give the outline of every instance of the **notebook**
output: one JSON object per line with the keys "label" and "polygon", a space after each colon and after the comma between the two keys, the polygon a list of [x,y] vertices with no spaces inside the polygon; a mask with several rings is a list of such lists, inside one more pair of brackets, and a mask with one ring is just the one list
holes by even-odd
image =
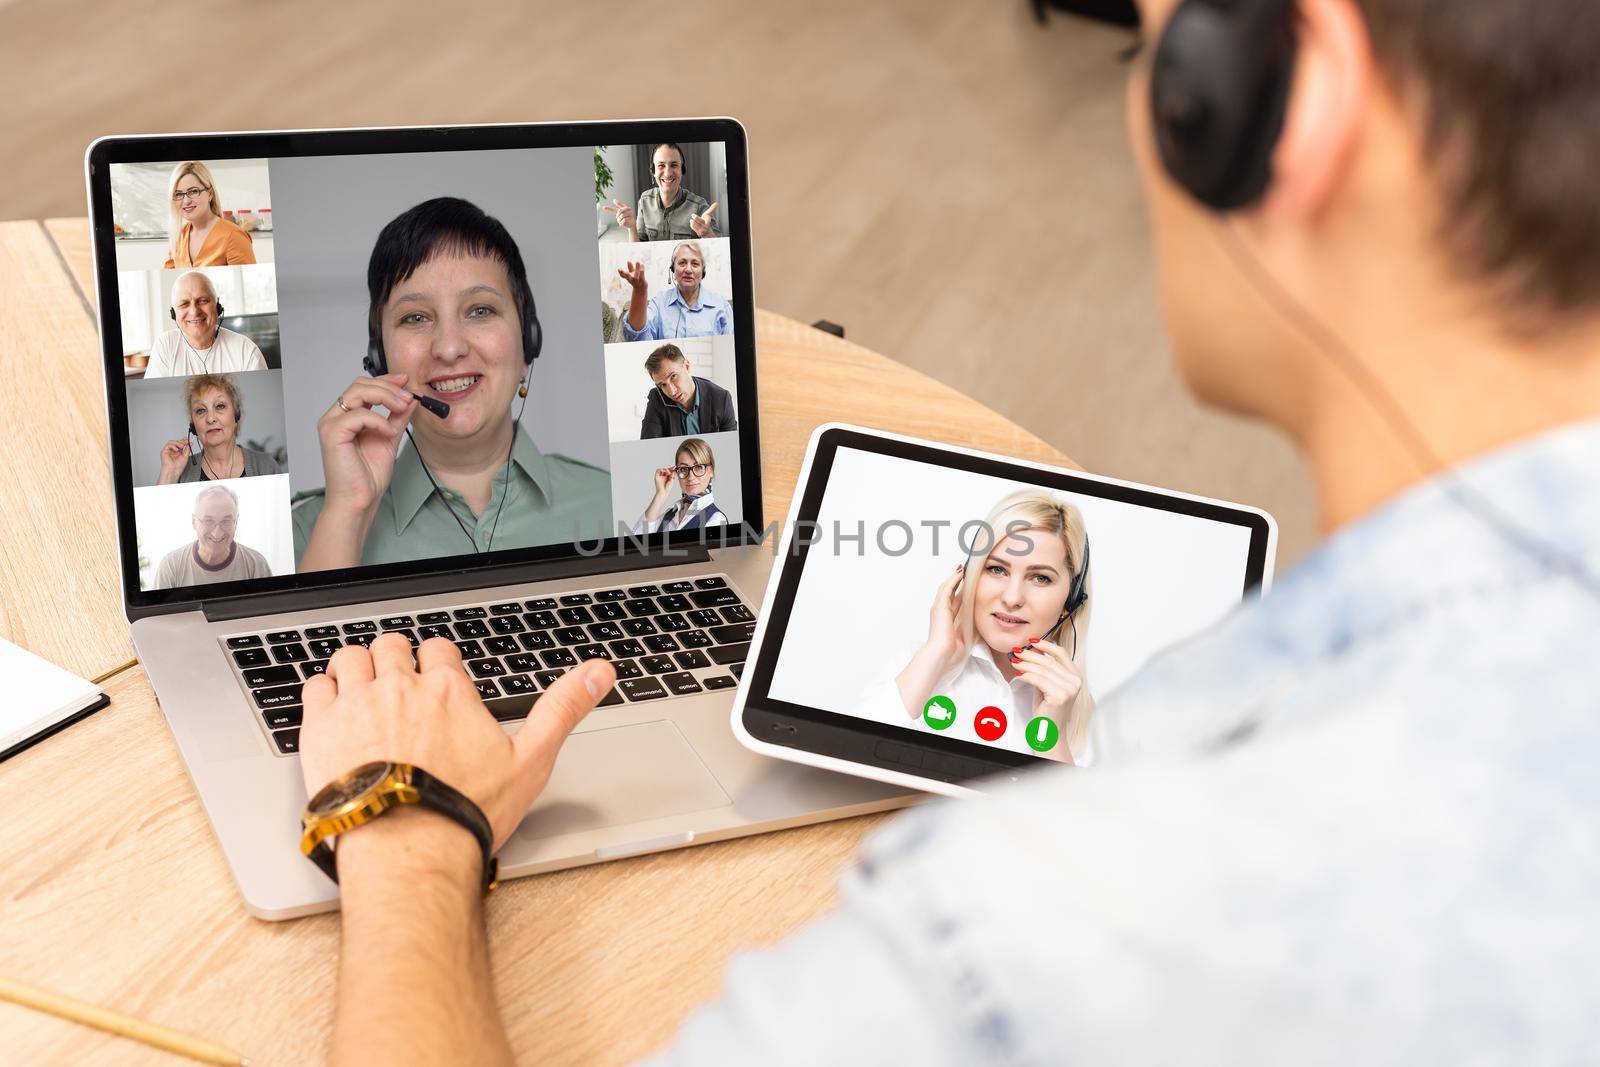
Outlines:
{"label": "notebook", "polygon": [[109,704],[109,699],[94,685],[0,637],[0,677],[5,680],[9,698],[0,707],[0,761],[8,758]]}

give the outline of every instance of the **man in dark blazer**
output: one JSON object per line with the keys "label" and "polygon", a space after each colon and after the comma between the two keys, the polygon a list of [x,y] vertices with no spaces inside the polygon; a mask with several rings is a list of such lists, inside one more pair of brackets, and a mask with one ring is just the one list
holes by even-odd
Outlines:
{"label": "man in dark blazer", "polygon": [[728,391],[709,379],[693,376],[691,362],[676,344],[667,343],[656,348],[646,360],[645,369],[655,385],[648,398],[640,432],[641,439],[668,437],[696,436],[738,429],[733,397]]}

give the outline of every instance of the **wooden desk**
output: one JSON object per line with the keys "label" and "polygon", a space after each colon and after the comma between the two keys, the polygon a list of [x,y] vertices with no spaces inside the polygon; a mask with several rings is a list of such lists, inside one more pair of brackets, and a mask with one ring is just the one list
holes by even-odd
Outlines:
{"label": "wooden desk", "polygon": [[[0,973],[230,1045],[264,1065],[315,1062],[327,1044],[336,967],[337,915],[268,924],[246,916],[130,644],[121,606],[87,225],[82,219],[0,223],[0,457],[8,474],[0,483],[0,634],[77,673],[100,679],[113,704],[0,768]],[[866,817],[511,881],[490,898],[488,916],[497,987],[513,1046],[523,1062],[623,1063],[664,1044],[691,1009],[716,995],[725,961],[741,947],[769,944],[831,903],[836,876],[879,817]],[[956,392],[876,354],[772,313],[757,312],[766,515],[785,516],[807,436],[820,422],[845,420],[1060,464],[1068,461],[1043,442]],[[0,1002],[0,1059],[16,1063],[173,1064],[172,1056]]]}

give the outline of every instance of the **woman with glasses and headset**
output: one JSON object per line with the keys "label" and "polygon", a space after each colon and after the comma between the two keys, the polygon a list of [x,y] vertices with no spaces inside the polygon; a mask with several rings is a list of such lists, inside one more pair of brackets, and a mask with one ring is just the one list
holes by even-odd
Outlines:
{"label": "woman with glasses and headset", "polygon": [[[644,512],[629,531],[635,535],[726,526],[728,518],[715,503],[711,485],[715,474],[715,461],[712,449],[704,439],[696,437],[684,440],[676,449],[674,466],[658,468],[653,472],[654,492]],[[674,479],[678,481],[681,492],[679,499],[668,508],[669,489]]]}
{"label": "woman with glasses and headset", "polygon": [[169,184],[170,215],[169,228],[170,248],[164,269],[254,264],[256,259],[249,233],[223,216],[216,184],[208,167],[200,161],[185,161],[175,165]]}

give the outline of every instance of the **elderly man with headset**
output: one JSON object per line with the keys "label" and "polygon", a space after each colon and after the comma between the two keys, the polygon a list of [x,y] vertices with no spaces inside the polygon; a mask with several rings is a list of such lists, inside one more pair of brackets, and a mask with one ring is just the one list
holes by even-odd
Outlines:
{"label": "elderly man with headset", "polygon": [[152,347],[145,378],[267,370],[268,366],[258,346],[247,336],[229,330],[219,325],[223,311],[213,281],[199,269],[183,273],[173,284],[169,314],[177,325],[159,336]]}
{"label": "elderly man with headset", "polygon": [[[1299,443],[1313,468],[1327,541],[1264,597],[1154,661],[1098,708],[1111,729],[1095,770],[1050,769],[977,802],[929,804],[893,821],[846,876],[840,907],[783,944],[737,964],[722,1000],[688,1023],[667,1063],[1164,1063],[1589,1062],[1600,1045],[1599,911],[1600,737],[1594,645],[1600,617],[1600,203],[1591,186],[1600,161],[1600,7],[1588,0],[1140,0],[1152,42],[1129,85],[1132,142],[1151,203],[1162,299],[1180,369],[1194,393],[1217,406],[1271,420]],[[479,844],[449,817],[411,809],[352,831],[340,845],[345,940],[333,1059],[508,1060],[483,940]],[[404,638],[387,636],[345,655],[351,684],[320,677],[307,684],[302,765],[311,788],[368,760],[385,734],[426,735],[444,774],[508,834],[541,787],[562,739],[612,683],[611,666],[594,660],[563,676],[509,741],[458,683],[440,706],[430,669],[460,670],[447,641],[423,644],[418,675]]]}

